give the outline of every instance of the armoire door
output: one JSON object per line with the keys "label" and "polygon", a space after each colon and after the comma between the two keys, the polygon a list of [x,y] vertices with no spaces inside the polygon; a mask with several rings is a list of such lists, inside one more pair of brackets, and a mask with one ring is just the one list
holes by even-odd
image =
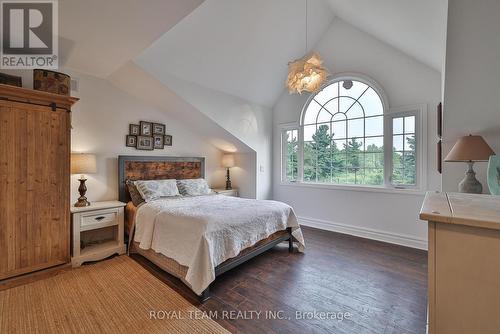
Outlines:
{"label": "armoire door", "polygon": [[69,248],[70,236],[69,194],[70,124],[70,113],[65,110],[30,104],[5,101],[0,101],[0,277],[1,279],[69,262],[70,258]]}

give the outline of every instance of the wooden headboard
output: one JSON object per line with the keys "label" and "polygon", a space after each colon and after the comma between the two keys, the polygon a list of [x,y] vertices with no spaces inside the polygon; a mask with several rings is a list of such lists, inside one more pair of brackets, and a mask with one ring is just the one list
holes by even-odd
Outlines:
{"label": "wooden headboard", "polygon": [[176,179],[205,178],[205,158],[201,157],[180,157],[158,156],[118,156],[118,168],[119,200],[127,203],[130,199],[125,183],[127,179],[134,180]]}

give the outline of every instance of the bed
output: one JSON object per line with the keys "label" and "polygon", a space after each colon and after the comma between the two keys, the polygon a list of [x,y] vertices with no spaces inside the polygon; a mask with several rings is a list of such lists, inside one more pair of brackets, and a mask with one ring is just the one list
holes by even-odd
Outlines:
{"label": "bed", "polygon": [[295,242],[299,251],[303,251],[304,245],[302,234],[293,210],[286,204],[273,201],[262,201],[230,197],[214,194],[200,196],[164,198],[142,204],[137,207],[131,202],[126,185],[127,180],[197,179],[205,177],[205,159],[197,157],[171,157],[119,156],[119,199],[127,204],[125,212],[129,248],[129,253],[138,253],[170,274],[182,280],[199,298],[202,303],[210,297],[209,286],[221,274],[283,242],[288,241],[289,252],[293,252]]}

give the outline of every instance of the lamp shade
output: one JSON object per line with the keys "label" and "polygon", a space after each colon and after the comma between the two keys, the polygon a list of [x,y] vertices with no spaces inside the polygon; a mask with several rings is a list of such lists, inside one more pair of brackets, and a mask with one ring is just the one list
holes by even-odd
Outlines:
{"label": "lamp shade", "polygon": [[73,153],[71,156],[71,174],[89,174],[96,173],[96,156],[92,154],[84,154]]}
{"label": "lamp shade", "polygon": [[229,168],[234,167],[235,164],[234,155],[230,154],[224,154],[222,158],[222,166],[226,168]]}
{"label": "lamp shade", "polygon": [[452,149],[448,154],[445,159],[445,161],[450,162],[479,161],[488,161],[490,156],[495,154],[494,152],[481,136],[477,136],[469,135],[461,138],[456,142]]}
{"label": "lamp shade", "polygon": [[290,94],[297,93],[301,94],[302,91],[311,92],[317,92],[328,76],[328,72],[322,65],[323,62],[318,53],[312,53],[294,61],[288,64],[289,70],[286,82]]}

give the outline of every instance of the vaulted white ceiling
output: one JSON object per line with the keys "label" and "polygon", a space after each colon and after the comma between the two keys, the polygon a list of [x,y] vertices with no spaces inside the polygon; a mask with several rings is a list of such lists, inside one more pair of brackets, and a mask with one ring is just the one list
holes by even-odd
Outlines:
{"label": "vaulted white ceiling", "polygon": [[[175,77],[265,106],[272,106],[283,91],[288,62],[305,54],[305,0],[105,0],[60,0],[59,4],[61,64],[66,67],[101,77],[108,77],[131,59],[161,81],[162,74]],[[440,72],[444,56],[447,0],[309,0],[308,29],[309,50],[319,40],[336,16]]]}
{"label": "vaulted white ceiling", "polygon": [[[162,77],[162,73],[175,76],[186,81],[195,83],[266,106],[272,106],[283,90],[287,71],[287,64],[290,60],[303,56],[305,52],[305,0],[207,0],[158,40],[137,58],[137,62],[148,69],[154,75]],[[329,6],[322,0],[310,0],[309,5],[308,43],[310,48],[317,41],[328,27],[333,17]]]}
{"label": "vaulted white ceiling", "polygon": [[59,4],[60,66],[67,67],[99,77],[106,77],[140,53],[158,38],[201,4],[203,0],[75,0],[60,0]]}
{"label": "vaulted white ceiling", "polygon": [[[305,51],[305,0],[207,0],[154,43],[136,58],[136,62],[158,78],[170,75],[266,106],[272,106],[283,91],[288,62],[303,55]],[[317,42],[336,16],[440,72],[444,56],[447,0],[309,0],[308,11],[308,30],[309,50]]]}
{"label": "vaulted white ceiling", "polygon": [[359,29],[400,50],[427,65],[441,72],[445,54],[445,48],[447,8],[448,0],[327,0],[336,16],[353,25]]}

